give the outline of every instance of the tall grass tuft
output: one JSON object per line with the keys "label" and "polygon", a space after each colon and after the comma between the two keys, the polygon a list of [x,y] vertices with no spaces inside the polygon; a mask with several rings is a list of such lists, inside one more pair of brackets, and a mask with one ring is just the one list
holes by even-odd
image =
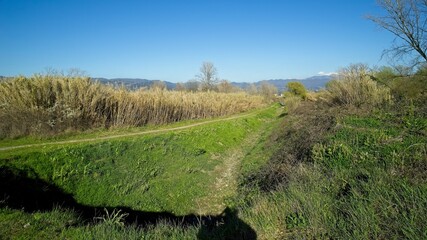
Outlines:
{"label": "tall grass tuft", "polygon": [[364,106],[378,106],[384,103],[391,101],[390,89],[377,83],[372,79],[367,66],[359,64],[357,65],[351,65],[350,67],[343,69],[335,80],[333,80],[327,84],[327,90],[329,94],[330,100],[333,104],[351,106],[359,107]]}
{"label": "tall grass tuft", "polygon": [[164,124],[189,119],[196,119],[214,117],[237,113],[260,107],[263,103],[263,99],[258,96],[252,96],[242,93],[188,92],[178,92],[159,89],[130,91],[126,89],[103,85],[88,78],[45,75],[35,75],[31,77],[18,77],[5,81],[0,82],[0,138],[13,137],[28,135],[44,135],[53,134],[69,130],[81,130],[99,127],[126,126],[142,126],[148,124]]}

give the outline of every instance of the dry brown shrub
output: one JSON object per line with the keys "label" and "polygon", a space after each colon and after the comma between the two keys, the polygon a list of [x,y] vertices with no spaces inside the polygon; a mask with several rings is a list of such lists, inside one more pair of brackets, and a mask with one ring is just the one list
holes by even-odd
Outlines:
{"label": "dry brown shrub", "polygon": [[390,89],[388,87],[381,85],[374,81],[371,77],[370,71],[367,66],[360,64],[356,65],[352,65],[344,69],[339,73],[338,77],[327,84],[327,91],[329,94],[329,100],[332,104],[361,107],[361,106],[368,107],[376,107],[391,101]]}

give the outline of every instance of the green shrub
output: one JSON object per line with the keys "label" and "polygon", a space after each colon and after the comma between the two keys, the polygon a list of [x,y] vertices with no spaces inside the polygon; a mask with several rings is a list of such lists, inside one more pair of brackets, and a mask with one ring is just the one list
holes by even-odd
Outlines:
{"label": "green shrub", "polygon": [[411,77],[402,77],[393,79],[390,83],[390,86],[393,94],[396,98],[403,99],[409,99],[416,100],[421,98],[425,98],[427,94],[427,77],[420,75],[415,75]]}
{"label": "green shrub", "polygon": [[399,75],[393,68],[389,67],[382,67],[373,73],[373,75],[377,81],[387,84],[387,83],[396,78],[400,76]]}
{"label": "green shrub", "polygon": [[297,96],[299,96],[304,99],[307,97],[307,91],[305,87],[302,83],[298,82],[289,82],[287,85],[288,92],[289,92]]}

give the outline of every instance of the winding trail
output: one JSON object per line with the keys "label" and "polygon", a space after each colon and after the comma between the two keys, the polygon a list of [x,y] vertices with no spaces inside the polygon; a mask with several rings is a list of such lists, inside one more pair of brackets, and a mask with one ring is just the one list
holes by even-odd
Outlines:
{"label": "winding trail", "polygon": [[12,146],[4,147],[0,147],[0,151],[4,151],[24,148],[39,147],[55,145],[60,145],[65,144],[76,143],[91,142],[114,139],[118,138],[138,136],[152,134],[170,132],[183,130],[199,126],[217,122],[226,121],[242,118],[250,116],[257,114],[261,110],[258,110],[253,112],[241,115],[234,116],[226,118],[223,118],[195,123],[178,127],[169,128],[153,130],[121,134],[92,138],[69,140],[64,140],[44,143],[28,144]]}

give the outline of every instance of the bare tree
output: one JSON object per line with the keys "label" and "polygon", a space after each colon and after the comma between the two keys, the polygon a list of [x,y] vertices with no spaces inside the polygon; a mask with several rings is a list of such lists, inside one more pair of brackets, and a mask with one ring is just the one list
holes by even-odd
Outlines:
{"label": "bare tree", "polygon": [[237,92],[240,90],[239,88],[234,86],[227,80],[221,80],[218,84],[217,86],[218,92],[228,93]]}
{"label": "bare tree", "polygon": [[67,72],[67,76],[70,77],[87,77],[90,75],[87,72],[78,68],[70,68]]}
{"label": "bare tree", "polygon": [[414,60],[414,66],[427,61],[427,41],[426,37],[427,25],[427,0],[377,0],[378,4],[386,11],[387,15],[379,17],[368,16],[368,18],[383,28],[394,34],[396,38],[392,47],[384,52],[384,54],[390,54],[394,58],[401,58],[407,56],[415,52],[417,56]]}
{"label": "bare tree", "polygon": [[167,88],[166,83],[160,80],[155,80],[155,82],[154,80],[150,86],[150,89],[155,90],[166,90]]}
{"label": "bare tree", "polygon": [[204,62],[200,68],[200,74],[196,75],[197,80],[201,83],[202,90],[205,91],[210,90],[214,90],[218,81],[217,72],[217,70],[213,64],[214,63],[208,62]]}
{"label": "bare tree", "polygon": [[278,88],[271,84],[266,81],[262,81],[260,87],[260,91],[261,95],[265,97],[267,99],[273,99],[278,92]]}
{"label": "bare tree", "polygon": [[245,90],[248,94],[253,95],[259,94],[258,93],[259,91],[257,87],[254,83],[251,83]]}
{"label": "bare tree", "polygon": [[175,88],[176,91],[185,91],[186,89],[184,84],[182,83],[176,83]]}
{"label": "bare tree", "polygon": [[185,89],[190,92],[196,92],[198,91],[200,87],[200,83],[196,80],[191,80],[187,81],[184,85]]}

